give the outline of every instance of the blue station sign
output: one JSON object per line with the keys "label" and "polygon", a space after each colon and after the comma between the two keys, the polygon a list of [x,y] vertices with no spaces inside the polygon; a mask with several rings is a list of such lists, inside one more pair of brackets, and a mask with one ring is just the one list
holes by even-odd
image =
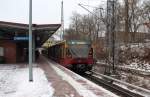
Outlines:
{"label": "blue station sign", "polygon": [[23,40],[24,41],[29,40],[29,37],[25,36],[26,37],[21,37],[17,36],[19,37],[14,37],[14,40]]}

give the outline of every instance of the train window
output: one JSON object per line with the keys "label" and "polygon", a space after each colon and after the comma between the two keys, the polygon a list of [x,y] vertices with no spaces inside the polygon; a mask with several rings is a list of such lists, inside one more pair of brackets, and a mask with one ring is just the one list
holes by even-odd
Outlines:
{"label": "train window", "polygon": [[94,54],[93,53],[93,49],[91,48],[89,52],[90,55]]}
{"label": "train window", "polygon": [[67,47],[66,52],[67,57],[71,58],[72,56],[69,49]]}
{"label": "train window", "polygon": [[61,58],[61,47],[59,45],[58,50],[58,57]]}
{"label": "train window", "polygon": [[66,49],[64,46],[63,51],[63,56],[65,59],[66,56],[66,52],[67,54]]}
{"label": "train window", "polygon": [[73,58],[74,57],[82,57],[87,58],[89,53],[89,49],[90,49],[88,45],[70,45],[70,46],[69,50]]}
{"label": "train window", "polygon": [[61,58],[64,58],[64,48],[62,46],[61,51]]}
{"label": "train window", "polygon": [[89,51],[89,57],[93,57],[93,49],[92,47]]}
{"label": "train window", "polygon": [[4,48],[2,47],[0,47],[0,56],[4,56]]}
{"label": "train window", "polygon": [[67,47],[66,49],[66,55],[68,56],[69,55],[69,51]]}
{"label": "train window", "polygon": [[79,45],[75,45],[77,49],[78,48],[81,48],[83,46]]}

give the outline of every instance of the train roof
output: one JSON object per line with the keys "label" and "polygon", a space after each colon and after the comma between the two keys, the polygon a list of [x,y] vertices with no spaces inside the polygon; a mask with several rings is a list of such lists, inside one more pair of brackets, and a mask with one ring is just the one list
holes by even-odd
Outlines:
{"label": "train roof", "polygon": [[72,45],[91,45],[91,42],[89,41],[75,40],[65,41],[67,40],[54,41],[55,40],[51,41],[48,41],[46,45],[49,45],[47,46],[43,46],[47,48],[50,47],[57,45],[63,44]]}
{"label": "train roof", "polygon": [[91,44],[91,41],[87,41],[79,40],[69,40],[71,41],[67,41],[67,44],[71,45],[78,44]]}

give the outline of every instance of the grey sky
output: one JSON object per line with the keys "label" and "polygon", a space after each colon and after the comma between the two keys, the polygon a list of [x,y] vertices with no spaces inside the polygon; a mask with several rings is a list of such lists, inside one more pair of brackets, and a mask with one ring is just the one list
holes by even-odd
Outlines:
{"label": "grey sky", "polygon": [[[41,23],[39,24],[46,23],[60,23],[60,14],[61,2],[62,0],[39,0],[33,0],[33,23]],[[28,23],[28,9],[29,3],[28,5],[29,0],[1,0],[0,7],[0,21],[18,22],[19,23]],[[88,12],[84,10],[84,9],[79,6],[78,7],[78,3],[81,3],[86,5],[97,6],[103,1],[106,1],[104,0],[64,0],[62,1],[64,1],[64,15],[65,27],[69,26],[70,18],[72,16],[72,12],[75,11],[82,14],[86,14]]]}

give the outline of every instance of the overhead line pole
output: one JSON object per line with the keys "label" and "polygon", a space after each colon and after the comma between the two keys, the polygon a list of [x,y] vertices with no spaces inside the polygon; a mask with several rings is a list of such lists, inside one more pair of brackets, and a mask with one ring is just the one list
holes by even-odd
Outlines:
{"label": "overhead line pole", "polygon": [[125,39],[124,37],[125,46],[126,45],[128,41],[128,38],[129,34],[128,36],[129,32],[129,0],[125,0],[125,31],[124,35]]}
{"label": "overhead line pole", "polygon": [[62,41],[64,38],[64,15],[63,4],[63,0],[61,3],[61,30],[62,34],[61,32],[62,36],[61,34]]}
{"label": "overhead line pole", "polygon": [[[116,39],[116,16],[115,18],[116,12],[116,4],[117,0],[107,0],[107,24],[106,29],[107,27],[106,37],[106,41],[108,56],[108,62],[107,62],[108,64],[113,66],[112,70],[114,74],[115,72],[115,60],[116,62],[115,58],[116,54],[115,56],[116,51],[115,53],[116,48],[115,44],[116,45],[115,41],[116,43],[115,37]],[[111,71],[110,67],[108,70],[110,74],[111,72],[109,71]]]}
{"label": "overhead line pole", "polygon": [[29,59],[29,80],[30,82],[33,81],[33,72],[32,68],[33,70],[32,61],[33,63],[32,54],[33,56],[32,49],[32,0],[30,0],[29,3],[29,49],[28,47],[29,51],[28,49]]}

